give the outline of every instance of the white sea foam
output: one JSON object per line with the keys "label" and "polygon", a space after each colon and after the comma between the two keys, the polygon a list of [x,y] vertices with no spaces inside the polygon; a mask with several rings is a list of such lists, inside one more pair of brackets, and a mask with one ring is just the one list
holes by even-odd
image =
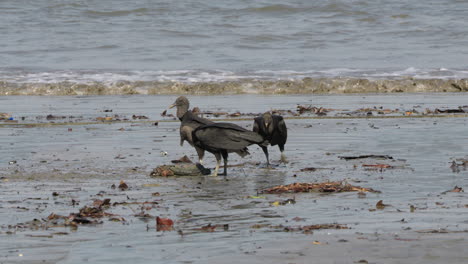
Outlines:
{"label": "white sea foam", "polygon": [[217,82],[236,81],[245,79],[264,80],[294,80],[306,78],[338,78],[342,77],[351,78],[380,79],[393,79],[404,78],[427,79],[461,79],[468,78],[468,70],[463,70],[443,68],[435,69],[419,69],[412,67],[403,70],[383,71],[360,69],[353,69],[341,68],[321,70],[299,71],[292,71],[288,70],[280,71],[266,70],[239,72],[225,71],[220,70],[214,71],[185,70],[167,71],[124,71],[118,72],[94,71],[61,71],[39,72],[13,71],[0,71],[0,80],[12,83],[34,83],[41,84],[66,82],[87,84],[91,83],[114,84],[120,82],[135,82],[139,81],[146,82],[152,81],[163,82],[180,82],[184,83]]}

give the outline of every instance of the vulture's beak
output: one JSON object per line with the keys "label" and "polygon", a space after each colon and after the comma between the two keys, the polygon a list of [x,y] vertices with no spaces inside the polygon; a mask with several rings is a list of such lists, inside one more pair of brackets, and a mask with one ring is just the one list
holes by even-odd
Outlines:
{"label": "vulture's beak", "polygon": [[264,123],[265,127],[268,127],[269,123],[267,122]]}
{"label": "vulture's beak", "polygon": [[172,104],[169,106],[169,110],[170,109],[176,106],[176,103]]}

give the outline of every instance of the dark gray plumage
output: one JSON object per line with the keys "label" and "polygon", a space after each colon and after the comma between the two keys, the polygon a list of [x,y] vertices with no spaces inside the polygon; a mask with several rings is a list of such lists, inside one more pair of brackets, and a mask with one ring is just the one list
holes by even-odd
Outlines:
{"label": "dark gray plumage", "polygon": [[[284,146],[287,140],[287,130],[285,122],[282,116],[276,115],[272,115],[269,111],[260,116],[254,119],[253,131],[258,133],[273,146],[278,145],[281,152],[281,160],[286,163],[286,158],[284,154]],[[261,147],[265,154],[267,161],[268,166],[269,164],[269,157],[268,150],[266,146],[261,146]]]}
{"label": "dark gray plumage", "polygon": [[214,123],[207,125],[201,126],[195,129],[192,133],[192,137],[194,145],[215,155],[217,163],[213,176],[217,176],[221,159],[223,156],[224,164],[224,175],[227,175],[227,165],[228,153],[234,152],[243,157],[249,154],[247,146],[254,144],[262,144],[266,145],[263,138],[258,133],[250,131],[237,125],[230,123]]}
{"label": "dark gray plumage", "polygon": [[191,146],[195,148],[199,157],[199,163],[203,165],[204,150],[194,145],[192,138],[192,131],[200,126],[204,125],[213,124],[214,122],[204,118],[198,116],[189,110],[189,100],[184,96],[179,96],[176,100],[169,108],[177,107],[177,116],[181,122],[180,129],[180,145],[182,146],[186,140]]}

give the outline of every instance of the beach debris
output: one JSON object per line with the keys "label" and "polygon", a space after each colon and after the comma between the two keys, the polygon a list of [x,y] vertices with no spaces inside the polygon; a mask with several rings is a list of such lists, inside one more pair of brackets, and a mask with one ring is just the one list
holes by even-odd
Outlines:
{"label": "beach debris", "polygon": [[465,107],[461,107],[461,106],[457,109],[447,109],[443,110],[436,108],[434,111],[434,113],[464,113],[466,112],[464,108],[466,108]]}
{"label": "beach debris", "polygon": [[308,171],[317,171],[317,168],[311,167],[306,167],[308,168],[304,168],[300,170],[301,172]]}
{"label": "beach debris", "polygon": [[305,219],[297,216],[291,219],[294,221],[299,222],[301,221],[305,221]]}
{"label": "beach debris", "polygon": [[291,198],[293,199],[288,199],[281,201],[276,201],[271,203],[272,206],[277,206],[290,204],[294,204],[296,203],[295,198]]}
{"label": "beach debris", "polygon": [[460,172],[459,165],[460,164],[458,164],[454,161],[452,161],[452,163],[450,167],[450,169],[453,171],[451,172],[458,173]]}
{"label": "beach debris", "polygon": [[17,163],[17,161],[15,160],[11,161],[9,161],[9,165],[12,165]]}
{"label": "beach debris", "polygon": [[464,192],[463,188],[461,187],[455,186],[454,189],[453,189],[449,192]]}
{"label": "beach debris", "polygon": [[365,170],[379,170],[381,173],[384,169],[388,169],[395,168],[394,166],[387,164],[364,164],[361,166],[367,169]]}
{"label": "beach debris", "polygon": [[9,120],[11,117],[11,115],[7,113],[0,113],[0,120]]}
{"label": "beach debris", "polygon": [[207,224],[209,225],[203,226],[201,227],[200,230],[206,232],[214,232],[217,227],[217,225],[211,225],[211,223]]}
{"label": "beach debris", "polygon": [[454,173],[458,173],[462,170],[466,170],[468,166],[468,160],[464,159],[459,159],[460,163],[458,163],[454,160],[455,161],[452,161],[450,168]]}
{"label": "beach debris", "polygon": [[172,220],[168,218],[162,218],[158,216],[157,218],[156,216],[156,227],[157,231],[171,231],[173,228],[173,224],[174,224],[173,220]]}
{"label": "beach debris", "polygon": [[327,114],[330,110],[331,109],[326,109],[322,107],[309,106],[297,105],[297,112],[300,114],[302,114],[306,112],[310,112],[320,116],[323,116]]}
{"label": "beach debris", "polygon": [[374,159],[392,159],[394,158],[388,155],[361,155],[359,156],[339,156],[340,159],[348,160],[363,159],[369,158]]}
{"label": "beach debris", "polygon": [[304,172],[314,172],[320,170],[334,170],[334,168],[321,168],[311,167],[307,167],[302,169],[299,171]]}
{"label": "beach debris", "polygon": [[366,167],[377,168],[381,169],[388,168],[393,168],[393,166],[386,164],[363,164],[362,167]]}
{"label": "beach debris", "polygon": [[48,120],[52,120],[65,119],[68,117],[64,116],[58,116],[50,114],[46,116],[47,121]]}
{"label": "beach debris", "polygon": [[251,196],[247,196],[247,198],[252,199],[264,199],[267,197],[263,196],[259,196],[249,195]]}
{"label": "beach debris", "polygon": [[384,200],[379,200],[376,204],[376,208],[380,210],[385,208],[385,207],[389,206],[388,204],[384,204],[383,201]]}
{"label": "beach debris", "polygon": [[97,117],[96,120],[99,121],[104,122],[108,121],[112,121],[113,119],[113,117]]}
{"label": "beach debris", "polygon": [[133,216],[141,218],[151,218],[155,217],[151,215],[147,213],[146,214],[143,210],[138,213],[133,215]]}
{"label": "beach debris", "polygon": [[193,163],[185,154],[184,156],[176,160],[172,160],[171,162],[176,164],[179,163]]}
{"label": "beach debris", "polygon": [[150,119],[146,116],[142,115],[134,115],[136,114],[132,115],[132,119],[134,120],[138,119],[139,120],[146,119]]}
{"label": "beach debris", "polygon": [[[105,199],[103,200],[95,199],[92,206],[85,206],[80,209],[78,213],[71,213],[67,216],[52,213],[45,219],[35,219],[31,221],[25,223],[21,223],[14,226],[15,228],[19,228],[23,229],[27,228],[35,230],[40,229],[46,230],[53,227],[70,227],[76,229],[79,225],[100,224],[103,222],[95,219],[106,217],[116,218],[120,217],[110,213],[104,211],[109,208],[110,204],[110,199]],[[61,233],[62,235],[69,233]]]}
{"label": "beach debris", "polygon": [[455,186],[452,190],[446,191],[449,192],[464,192],[464,191],[462,187]]}
{"label": "beach debris", "polygon": [[238,110],[237,112],[227,115],[230,117],[238,117],[242,115]]}
{"label": "beach debris", "polygon": [[159,176],[166,177],[170,176],[174,176],[174,172],[167,166],[160,166],[156,168],[150,173],[151,178],[152,177]]}
{"label": "beach debris", "polygon": [[274,227],[272,228],[282,229],[286,232],[301,232],[301,231],[305,234],[312,234],[314,230],[329,229],[348,229],[350,228],[345,225],[341,224],[315,224],[315,225],[295,226],[289,227],[291,226],[282,226]]}
{"label": "beach debris", "polygon": [[464,192],[463,188],[458,186],[455,186],[453,189],[442,192],[441,194],[445,194],[453,192],[453,193],[457,193]]}
{"label": "beach debris", "polygon": [[334,182],[312,183],[294,183],[287,185],[281,185],[265,189],[259,192],[261,193],[274,194],[288,193],[311,192],[315,191],[328,193],[333,192],[373,192],[378,193],[379,191],[374,190],[370,188],[366,188],[358,186],[354,186],[343,181],[336,181]]}
{"label": "beach debris", "polygon": [[[134,204],[139,205],[157,205],[160,203],[157,201],[152,201],[136,202],[129,202],[125,201],[123,202],[115,202],[111,205],[114,206],[124,205],[123,206]],[[128,199],[129,199],[128,195],[127,198]]]}
{"label": "beach debris", "polygon": [[431,229],[417,230],[414,232],[421,233],[454,233],[468,233],[468,231],[467,229],[463,230],[455,230],[457,231],[448,230],[444,228],[441,228],[437,229]]}
{"label": "beach debris", "polygon": [[110,205],[110,201],[112,200],[107,198],[103,200],[97,199],[93,201],[93,206],[99,208],[104,208],[102,207],[108,208]]}
{"label": "beach debris", "polygon": [[350,228],[343,224],[339,224],[333,223],[335,224],[317,224],[313,225],[297,226],[272,225],[264,224],[256,224],[251,226],[250,228],[253,229],[269,228],[279,230],[281,230],[285,232],[301,232],[305,234],[313,234],[314,229],[315,230],[330,229],[348,229]]}
{"label": "beach debris", "polygon": [[169,153],[165,151],[161,151],[160,154],[162,157],[165,156],[169,155],[167,154]]}
{"label": "beach debris", "polygon": [[172,114],[167,114],[167,110],[164,110],[161,114],[162,117],[174,117],[174,115]]}
{"label": "beach debris", "polygon": [[221,112],[217,111],[219,112],[205,111],[207,112],[203,112],[203,114],[215,116],[213,117],[225,116],[230,114],[227,112]]}
{"label": "beach debris", "polygon": [[121,180],[118,186],[118,188],[122,191],[127,190],[129,188],[127,184],[122,180]]}
{"label": "beach debris", "polygon": [[151,177],[155,177],[160,176],[164,177],[173,176],[196,176],[209,175],[211,172],[211,170],[206,168],[202,165],[198,163],[196,164],[192,163],[180,162],[174,165],[162,165],[155,168],[150,174]]}

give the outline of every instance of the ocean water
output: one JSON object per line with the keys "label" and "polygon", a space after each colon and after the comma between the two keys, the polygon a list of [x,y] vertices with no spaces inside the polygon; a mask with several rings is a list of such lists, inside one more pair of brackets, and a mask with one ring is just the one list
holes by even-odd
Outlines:
{"label": "ocean water", "polygon": [[63,82],[108,84],[123,81],[132,82],[147,81],[170,82],[219,82],[246,79],[276,80],[280,79],[357,77],[362,78],[394,78],[409,77],[427,79],[459,79],[468,77],[468,0],[429,0],[425,1],[333,0],[316,1],[294,0],[233,1],[195,0],[168,1],[152,0],[117,1],[65,0],[33,1],[29,0],[1,0],[0,6],[0,81],[5,88],[20,83],[38,84]]}

